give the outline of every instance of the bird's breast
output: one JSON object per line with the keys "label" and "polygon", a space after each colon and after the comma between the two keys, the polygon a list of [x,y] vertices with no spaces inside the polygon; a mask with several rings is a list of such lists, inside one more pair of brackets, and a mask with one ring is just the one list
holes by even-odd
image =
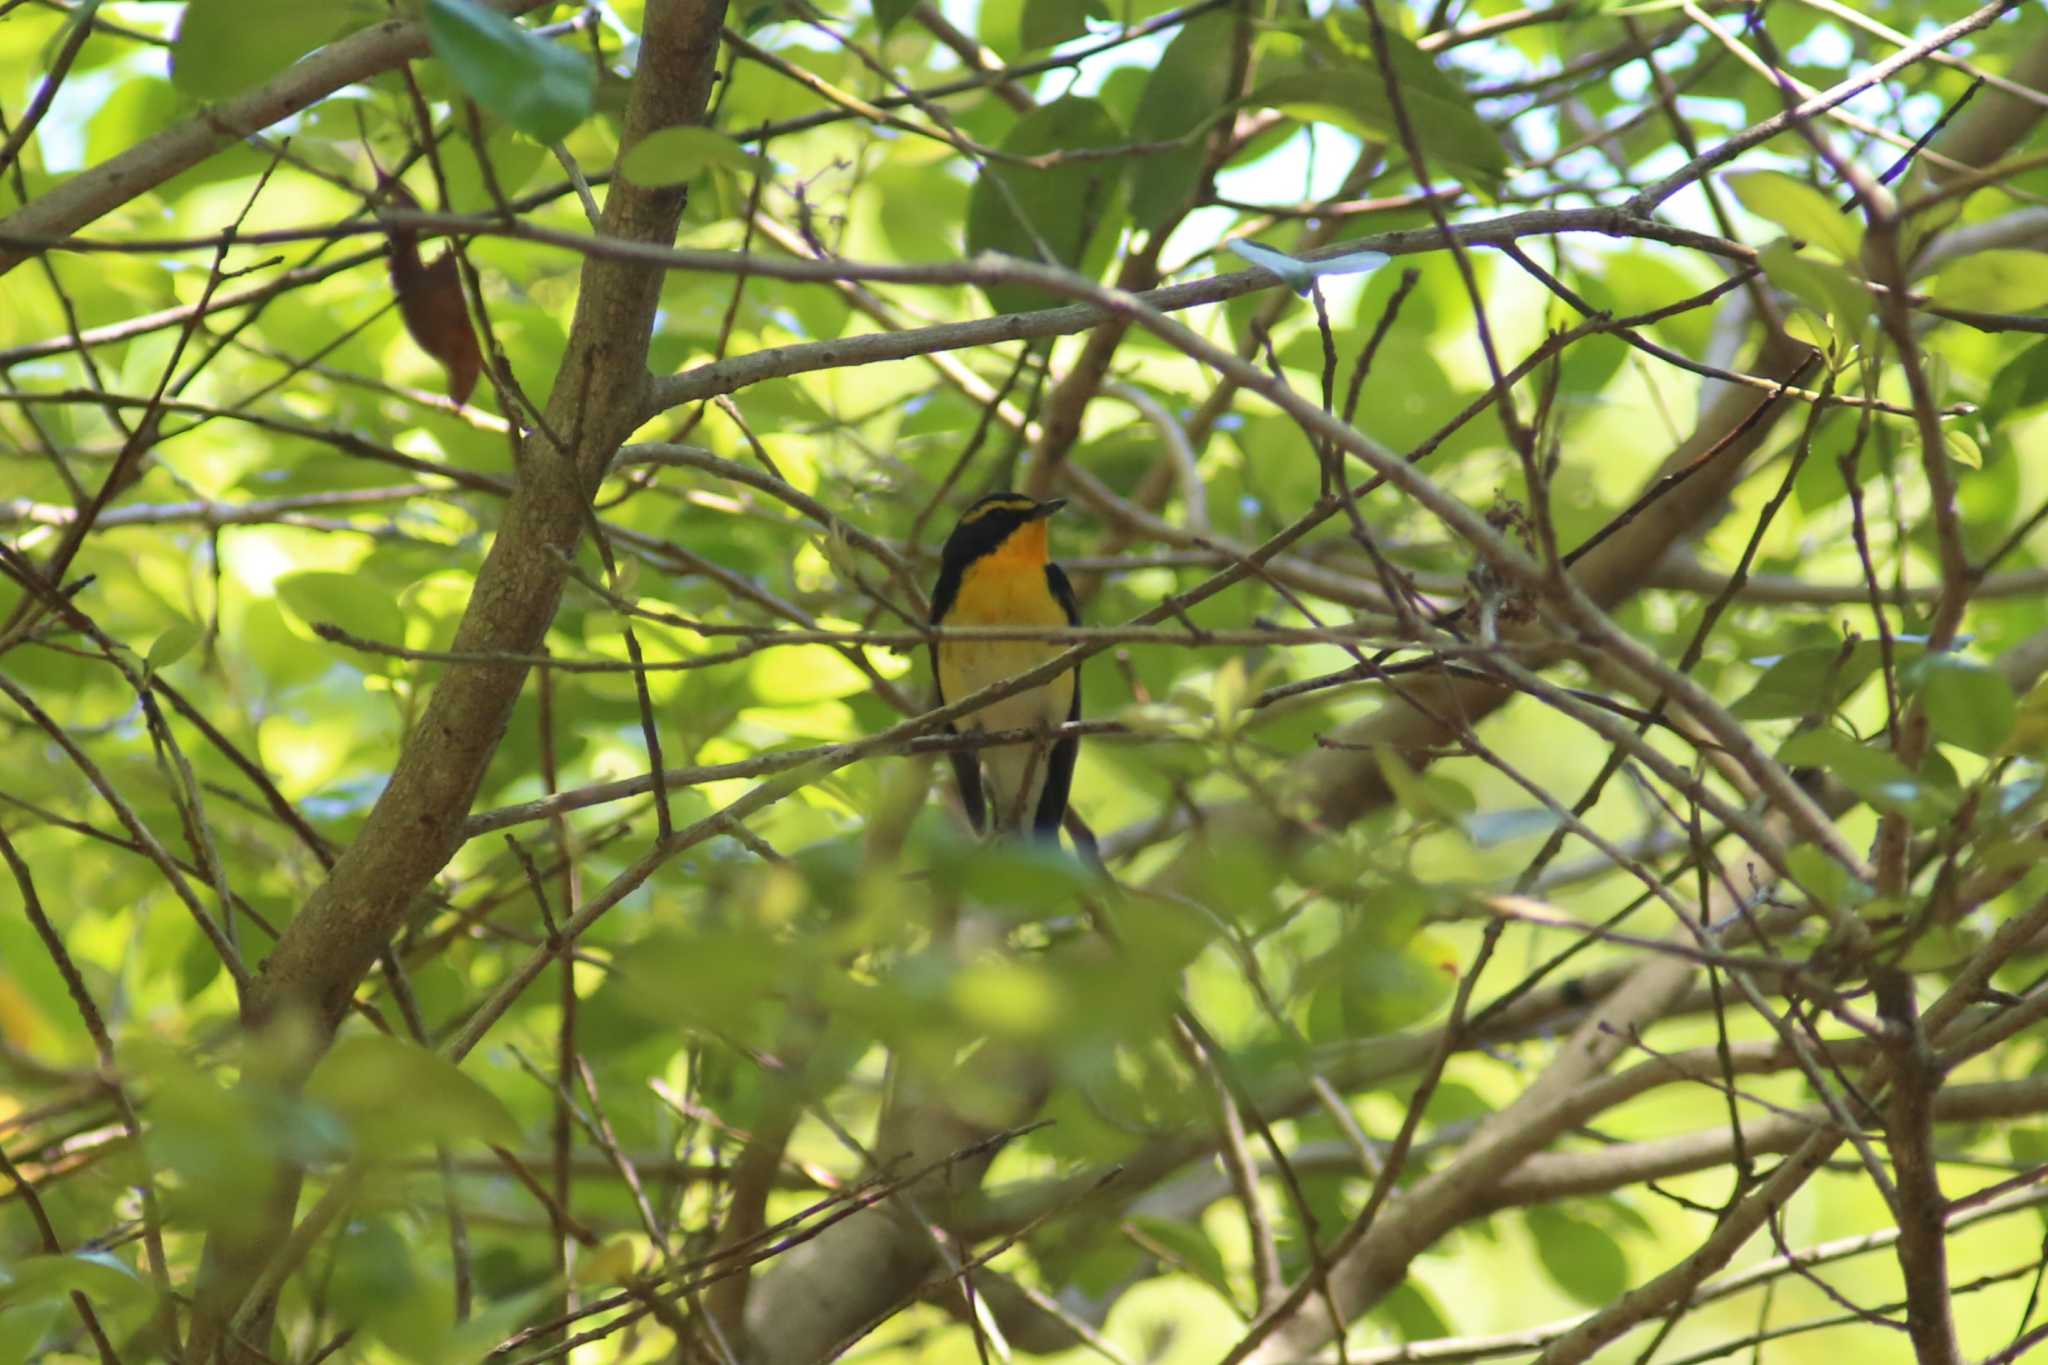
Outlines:
{"label": "bird's breast", "polygon": [[[1005,626],[1055,628],[1068,625],[1064,610],[1051,594],[1042,563],[1034,569],[984,563],[969,567],[944,622],[945,626]],[[957,699],[1035,668],[1064,650],[1063,644],[1036,641],[946,641],[938,649],[939,678],[944,697]],[[973,728],[1003,729],[1032,728],[1065,720],[1070,710],[1075,682],[1070,672],[1040,687],[997,702],[962,719],[959,724]]]}

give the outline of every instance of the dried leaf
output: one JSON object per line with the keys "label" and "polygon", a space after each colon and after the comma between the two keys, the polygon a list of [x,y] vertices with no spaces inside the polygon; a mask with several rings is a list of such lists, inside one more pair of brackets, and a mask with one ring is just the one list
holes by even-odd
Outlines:
{"label": "dried leaf", "polygon": [[[416,344],[441,364],[447,372],[449,396],[460,406],[467,403],[480,373],[483,358],[466,307],[456,259],[452,249],[427,266],[421,262],[416,233],[396,228],[389,232],[389,272],[405,327]],[[385,178],[383,191],[405,208],[417,208],[417,202],[401,183]]]}

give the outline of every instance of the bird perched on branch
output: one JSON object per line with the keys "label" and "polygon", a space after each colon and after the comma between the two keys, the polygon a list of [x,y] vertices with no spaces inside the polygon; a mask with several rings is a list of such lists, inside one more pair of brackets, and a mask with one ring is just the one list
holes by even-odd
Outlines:
{"label": "bird perched on branch", "polygon": [[[1065,573],[1049,559],[1046,520],[1064,505],[1064,500],[1041,501],[1013,492],[995,492],[980,499],[965,511],[943,547],[940,573],[932,595],[931,623],[942,626],[1064,627],[1079,624],[1077,602]],[[966,814],[977,831],[986,828],[991,807],[996,831],[1028,830],[1056,842],[1067,805],[1078,740],[1069,735],[1056,741],[1000,745],[950,754]],[[941,704],[1018,676],[1060,653],[1068,646],[1046,641],[941,641],[931,649]],[[948,726],[954,733],[1046,728],[1080,717],[1078,670],[1070,670],[1041,685],[983,707]]]}

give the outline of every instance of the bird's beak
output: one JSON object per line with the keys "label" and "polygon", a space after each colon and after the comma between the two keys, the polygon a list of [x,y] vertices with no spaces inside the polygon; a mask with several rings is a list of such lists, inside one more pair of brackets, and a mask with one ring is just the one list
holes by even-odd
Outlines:
{"label": "bird's beak", "polygon": [[1031,514],[1031,520],[1041,520],[1049,517],[1063,508],[1068,503],[1064,497],[1041,502]]}

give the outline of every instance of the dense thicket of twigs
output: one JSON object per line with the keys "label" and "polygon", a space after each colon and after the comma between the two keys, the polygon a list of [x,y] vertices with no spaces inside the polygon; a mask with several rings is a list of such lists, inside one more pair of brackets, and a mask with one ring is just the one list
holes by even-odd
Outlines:
{"label": "dense thicket of twigs", "polygon": [[[379,21],[313,4],[0,2],[0,1360],[949,1361],[1064,1352],[1119,1361],[2017,1360],[2047,1335],[2045,1058],[2048,520],[2048,16],[2015,0],[1843,4],[985,0],[980,6],[427,1]],[[935,547],[972,496],[1003,485],[1070,499],[1054,535],[1086,604],[1054,670],[1084,660],[1085,737],[1066,852],[971,841],[939,777],[950,738],[922,667]]]}

